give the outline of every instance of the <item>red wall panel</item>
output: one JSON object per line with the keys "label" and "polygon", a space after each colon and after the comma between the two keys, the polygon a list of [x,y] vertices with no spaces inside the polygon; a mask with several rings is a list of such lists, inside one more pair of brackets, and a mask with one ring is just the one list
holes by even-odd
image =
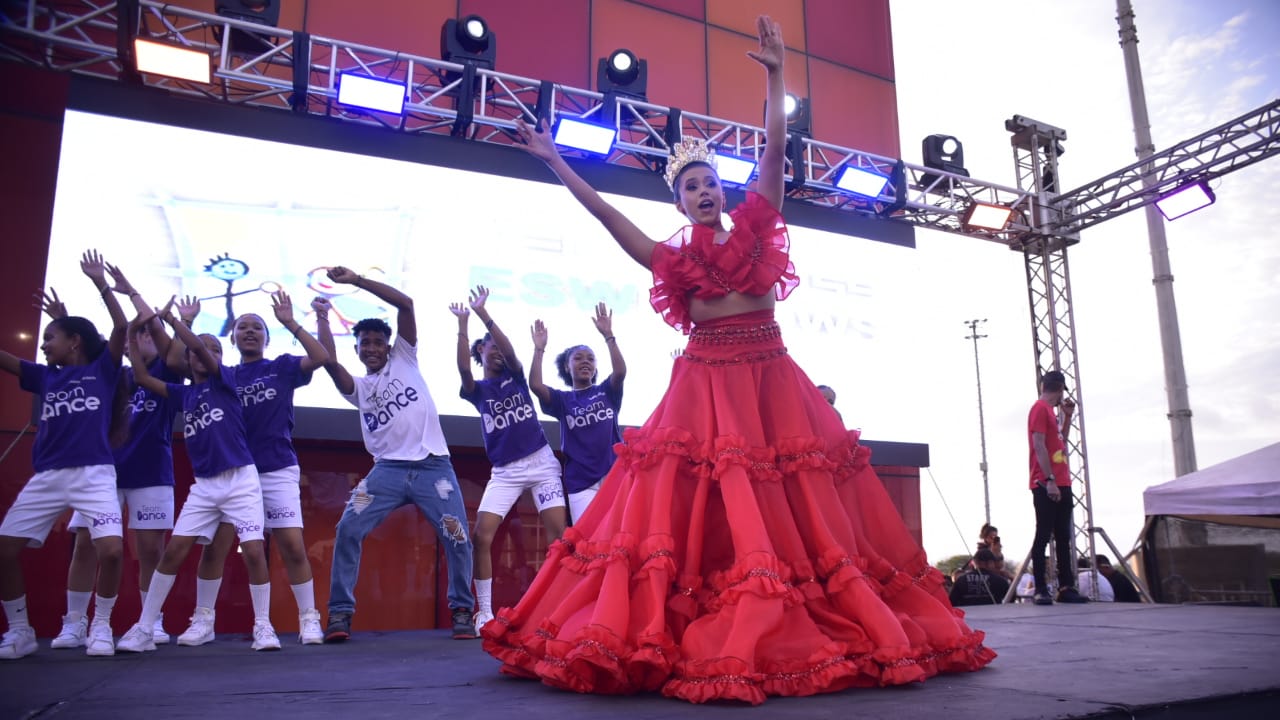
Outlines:
{"label": "red wall panel", "polygon": [[707,0],[707,24],[735,31],[751,37],[753,44],[758,47],[756,21],[760,15],[768,15],[781,26],[786,48],[804,51],[806,47],[805,26],[804,20],[805,4],[791,0]]}
{"label": "red wall panel", "polygon": [[707,79],[705,27],[702,23],[622,0],[594,0],[592,4],[591,25],[591,59],[605,57],[615,49],[626,48],[648,61],[648,97],[655,103],[698,113],[707,113]]}
{"label": "red wall panel", "polygon": [[594,88],[594,59],[590,56],[589,37],[589,0],[547,0],[535,3],[513,3],[506,0],[460,0],[459,16],[478,14],[490,24],[497,42],[496,70],[503,72],[583,88]]}
{"label": "red wall panel", "polygon": [[892,157],[899,156],[899,131],[894,87],[892,83],[837,65],[811,58],[810,63],[811,113],[813,120],[813,138],[834,144]]}
{"label": "red wall panel", "polygon": [[888,2],[884,0],[805,0],[805,17],[809,54],[850,67],[890,80],[894,78],[892,47]]}

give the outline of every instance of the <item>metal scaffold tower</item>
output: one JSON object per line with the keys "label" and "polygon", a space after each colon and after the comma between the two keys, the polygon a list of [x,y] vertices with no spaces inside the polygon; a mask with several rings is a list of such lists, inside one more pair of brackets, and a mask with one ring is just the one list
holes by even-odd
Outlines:
{"label": "metal scaffold tower", "polygon": [[[0,5],[0,57],[42,67],[153,87],[176,96],[332,118],[409,134],[445,134],[485,143],[512,144],[515,119],[553,119],[561,113],[611,123],[620,128],[617,144],[603,162],[636,168],[662,169],[671,146],[683,137],[698,137],[734,155],[758,158],[764,146],[764,128],[637,100],[381,48],[204,13],[151,0],[53,2],[15,1]],[[1063,372],[1077,398],[1082,398],[1067,252],[1082,230],[1146,205],[1189,180],[1221,176],[1280,153],[1280,101],[1275,101],[1078,188],[1058,192],[1058,162],[1066,132],[1018,115],[1008,121],[1018,185],[1011,187],[793,135],[788,160],[788,198],[875,219],[1000,243],[1024,255],[1034,358],[1039,374],[1055,368]],[[135,72],[132,56],[133,38],[149,39],[207,53],[213,62],[212,80],[208,85]],[[405,82],[407,95],[403,115],[386,115],[345,108],[336,102],[338,77],[347,71]],[[1093,555],[1093,524],[1084,421],[1086,405],[1081,401],[1069,438],[1072,477],[1081,498],[1076,533]],[[855,197],[835,188],[835,175],[848,166],[871,170],[893,179],[873,201]],[[1010,222],[998,231],[967,226],[961,218],[973,203],[1004,206],[1012,210]],[[251,52],[231,42],[237,36],[250,38]]]}

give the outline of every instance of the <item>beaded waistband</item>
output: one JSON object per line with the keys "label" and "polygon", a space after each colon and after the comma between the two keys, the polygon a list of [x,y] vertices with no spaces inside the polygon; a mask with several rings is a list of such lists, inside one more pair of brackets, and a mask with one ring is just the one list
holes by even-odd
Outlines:
{"label": "beaded waistband", "polygon": [[696,326],[691,330],[689,338],[689,345],[712,345],[751,344],[781,339],[781,331],[777,322],[769,321],[744,325],[735,325],[704,327]]}

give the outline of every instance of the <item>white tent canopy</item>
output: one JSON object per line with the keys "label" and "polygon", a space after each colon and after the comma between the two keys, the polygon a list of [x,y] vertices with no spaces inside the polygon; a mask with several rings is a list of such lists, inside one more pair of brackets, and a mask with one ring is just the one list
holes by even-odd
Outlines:
{"label": "white tent canopy", "polygon": [[1149,516],[1168,515],[1280,515],[1280,442],[1147,489],[1143,493],[1145,514]]}

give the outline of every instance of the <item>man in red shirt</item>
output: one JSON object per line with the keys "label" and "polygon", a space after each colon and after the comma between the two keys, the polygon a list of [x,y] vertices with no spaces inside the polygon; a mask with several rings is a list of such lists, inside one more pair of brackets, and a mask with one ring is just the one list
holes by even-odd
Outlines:
{"label": "man in red shirt", "polygon": [[[1035,595],[1034,602],[1038,605],[1050,605],[1054,602],[1047,589],[1045,551],[1051,535],[1055,541],[1059,587],[1058,602],[1073,603],[1089,602],[1076,589],[1076,577],[1072,554],[1073,506],[1071,478],[1066,456],[1065,438],[1075,403],[1063,399],[1065,392],[1065,378],[1060,371],[1048,371],[1041,379],[1039,398],[1030,410],[1028,421],[1028,435],[1030,450],[1030,485],[1036,517],[1036,528],[1032,554]],[[1054,411],[1060,405],[1063,412],[1061,425]]]}

